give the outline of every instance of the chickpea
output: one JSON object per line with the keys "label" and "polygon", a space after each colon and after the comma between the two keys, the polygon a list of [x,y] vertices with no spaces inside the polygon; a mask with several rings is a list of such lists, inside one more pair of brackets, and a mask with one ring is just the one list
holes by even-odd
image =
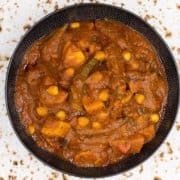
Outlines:
{"label": "chickpea", "polygon": [[70,26],[72,29],[76,29],[80,27],[80,23],[78,22],[74,22],[70,24]]}
{"label": "chickpea", "polygon": [[72,68],[67,68],[64,73],[65,73],[65,75],[69,77],[73,77],[75,72],[76,71]]}
{"label": "chickpea", "polygon": [[93,122],[92,125],[93,128],[96,129],[100,129],[102,127],[100,123],[98,122]]}
{"label": "chickpea", "polygon": [[143,104],[145,99],[145,96],[142,94],[136,94],[135,97],[136,102],[139,104]]}
{"label": "chickpea", "polygon": [[59,91],[58,87],[56,86],[50,86],[47,90],[48,94],[55,96],[58,95]]}
{"label": "chickpea", "polygon": [[48,113],[48,109],[45,107],[39,106],[41,107],[37,107],[36,110],[36,111],[39,116],[43,116],[42,117],[47,115]]}
{"label": "chickpea", "polygon": [[131,54],[129,51],[124,51],[122,54],[123,57],[125,61],[129,61],[130,60],[132,55]]}
{"label": "chickpea", "polygon": [[157,123],[160,119],[159,114],[155,113],[153,113],[152,115],[151,113],[150,119],[152,122]]}
{"label": "chickpea", "polygon": [[60,119],[61,120],[65,120],[66,116],[66,115],[65,111],[61,110],[56,113],[56,117]]}
{"label": "chickpea", "polygon": [[101,61],[105,60],[105,53],[102,51],[97,51],[95,54],[94,58],[99,61]]}
{"label": "chickpea", "polygon": [[84,127],[86,127],[89,123],[89,119],[86,117],[80,117],[79,116],[78,121],[79,126]]}
{"label": "chickpea", "polygon": [[109,91],[106,89],[105,89],[101,91],[99,95],[99,100],[103,101],[107,101],[109,98]]}
{"label": "chickpea", "polygon": [[28,127],[28,131],[31,135],[34,134],[35,130],[35,127],[33,125],[29,125]]}

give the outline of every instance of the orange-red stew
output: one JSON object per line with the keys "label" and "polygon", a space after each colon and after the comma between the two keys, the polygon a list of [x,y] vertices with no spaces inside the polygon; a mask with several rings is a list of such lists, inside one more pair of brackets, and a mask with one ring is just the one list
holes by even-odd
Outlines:
{"label": "orange-red stew", "polygon": [[17,77],[16,90],[15,96],[16,100],[16,104],[20,117],[28,132],[33,138],[36,141],[37,145],[78,166],[89,167],[104,166],[116,162],[133,154],[140,152],[144,144],[150,141],[155,135],[157,127],[161,118],[163,105],[165,104],[167,95],[167,84],[163,68],[157,55],[151,44],[142,35],[123,24],[117,22],[106,20],[95,20],[97,21],[76,22],[67,24],[50,34],[35,42],[26,52]]}

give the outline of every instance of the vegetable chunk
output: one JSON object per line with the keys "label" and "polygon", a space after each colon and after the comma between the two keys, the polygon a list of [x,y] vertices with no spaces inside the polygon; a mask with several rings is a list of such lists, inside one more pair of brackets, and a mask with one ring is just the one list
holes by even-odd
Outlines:
{"label": "vegetable chunk", "polygon": [[65,137],[67,133],[68,133],[70,128],[70,124],[66,122],[62,121],[51,120],[47,120],[43,126],[41,130],[41,133],[46,136],[51,137]]}
{"label": "vegetable chunk", "polygon": [[84,96],[82,102],[83,100],[83,105],[85,109],[88,113],[92,113],[96,111],[98,111],[104,108],[104,103],[101,101],[97,100],[92,102],[89,97]]}
{"label": "vegetable chunk", "polygon": [[65,53],[64,60],[64,66],[68,68],[68,67],[72,67],[77,68],[81,66],[81,65],[85,63],[86,59],[86,58],[82,51],[75,45],[71,43],[68,43],[66,47],[65,46],[64,55]]}

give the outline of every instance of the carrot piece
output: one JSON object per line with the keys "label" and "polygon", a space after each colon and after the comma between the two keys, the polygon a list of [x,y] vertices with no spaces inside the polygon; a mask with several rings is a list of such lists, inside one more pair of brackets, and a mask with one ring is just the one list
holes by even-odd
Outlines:
{"label": "carrot piece", "polygon": [[113,151],[123,153],[121,154],[126,154],[130,151],[131,147],[131,145],[126,138],[122,138],[124,139],[115,140],[110,143],[110,144],[112,147]]}
{"label": "carrot piece", "polygon": [[118,145],[118,149],[124,154],[127,154],[131,147],[131,144],[127,143],[121,143]]}

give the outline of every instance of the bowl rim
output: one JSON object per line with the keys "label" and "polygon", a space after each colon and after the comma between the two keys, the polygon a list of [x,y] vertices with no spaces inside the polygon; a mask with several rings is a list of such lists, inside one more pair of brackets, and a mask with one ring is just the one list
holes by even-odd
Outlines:
{"label": "bowl rim", "polygon": [[[124,8],[113,5],[101,3],[80,3],[64,7],[56,11],[54,11],[41,18],[35,23],[33,25],[22,37],[17,44],[10,59],[7,69],[5,83],[5,101],[8,117],[10,121],[10,123],[16,135],[26,149],[30,152],[39,160],[44,164],[62,173],[64,173],[78,177],[91,178],[93,177],[98,178],[113,176],[131,170],[147,160],[148,159],[156,152],[163,143],[172,129],[173,126],[176,118],[179,105],[179,79],[176,61],[175,60],[172,54],[170,49],[167,44],[158,32],[148,23],[141,18],[141,17],[134,13]],[[149,154],[141,160],[134,165],[129,168],[125,168],[124,170],[118,171],[117,170],[110,173],[100,174],[96,173],[91,175],[82,173],[72,172],[69,170],[60,169],[49,163],[37,155],[23,140],[20,136],[16,129],[15,125],[13,123],[13,117],[10,110],[9,100],[8,93],[8,85],[9,87],[8,81],[10,70],[13,64],[15,56],[17,50],[23,42],[26,37],[31,33],[36,26],[44,21],[50,17],[62,12],[62,11],[66,10],[70,10],[73,8],[90,7],[105,7],[114,9],[125,12],[136,18],[134,19],[138,19],[152,31],[160,40],[165,46],[171,56],[171,59],[173,64],[176,71],[177,72],[174,72],[178,81],[176,85],[177,85],[177,91],[178,89],[177,96],[177,102],[174,117],[172,120],[170,127],[168,131],[163,137],[157,147]],[[115,166],[120,163],[116,163],[112,165]],[[100,167],[95,169],[101,169],[105,167]],[[82,169],[81,167],[77,167],[77,169]],[[88,169],[90,168],[86,168],[84,169]]]}

